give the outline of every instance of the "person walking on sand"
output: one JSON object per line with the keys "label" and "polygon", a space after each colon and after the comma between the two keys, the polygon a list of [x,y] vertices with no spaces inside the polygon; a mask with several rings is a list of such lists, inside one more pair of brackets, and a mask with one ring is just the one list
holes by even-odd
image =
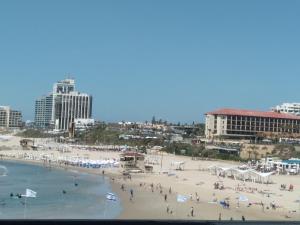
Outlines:
{"label": "person walking on sand", "polygon": [[264,204],[261,200],[262,211],[264,212]]}
{"label": "person walking on sand", "polygon": [[245,221],[245,217],[243,215],[242,217],[242,221],[244,222]]}
{"label": "person walking on sand", "polygon": [[169,189],[169,194],[173,193],[172,192],[171,186]]}
{"label": "person walking on sand", "polygon": [[166,203],[167,201],[167,194],[165,194],[164,199]]}
{"label": "person walking on sand", "polygon": [[167,214],[169,214],[170,210],[170,208],[168,204],[167,206]]}
{"label": "person walking on sand", "polygon": [[221,217],[222,217],[221,213],[219,213],[219,221],[223,220],[222,219]]}
{"label": "person walking on sand", "polygon": [[200,204],[200,199],[198,195],[196,198],[198,204],[199,202]]}
{"label": "person walking on sand", "polygon": [[190,212],[191,217],[194,217],[194,208],[192,206]]}
{"label": "person walking on sand", "polygon": [[133,189],[130,190],[131,198],[133,198]]}

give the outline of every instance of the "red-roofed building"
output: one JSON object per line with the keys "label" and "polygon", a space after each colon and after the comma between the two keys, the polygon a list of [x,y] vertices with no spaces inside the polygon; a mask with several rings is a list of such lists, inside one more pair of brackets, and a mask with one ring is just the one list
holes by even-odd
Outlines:
{"label": "red-roofed building", "polygon": [[265,112],[249,110],[231,109],[225,108],[214,111],[206,113],[206,137],[211,138],[219,136],[228,137],[254,137],[261,133],[272,133],[281,134],[285,133],[294,134],[300,134],[300,116],[297,116],[288,114],[284,114],[276,112]]}

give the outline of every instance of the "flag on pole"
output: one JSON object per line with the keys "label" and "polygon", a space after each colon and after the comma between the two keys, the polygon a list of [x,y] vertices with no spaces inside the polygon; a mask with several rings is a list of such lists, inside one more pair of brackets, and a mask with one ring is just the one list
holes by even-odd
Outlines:
{"label": "flag on pole", "polygon": [[26,189],[26,195],[23,197],[32,198],[36,198],[37,194],[38,193],[34,191],[29,189]]}

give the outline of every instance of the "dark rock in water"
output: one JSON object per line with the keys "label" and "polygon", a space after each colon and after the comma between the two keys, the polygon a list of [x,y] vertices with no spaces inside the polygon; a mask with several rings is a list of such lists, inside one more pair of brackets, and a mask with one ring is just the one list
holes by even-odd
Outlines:
{"label": "dark rock in water", "polygon": [[15,195],[12,193],[10,193],[10,197],[13,197]]}
{"label": "dark rock in water", "polygon": [[75,184],[76,188],[78,185],[76,182]]}
{"label": "dark rock in water", "polygon": [[64,194],[68,193],[64,190],[61,192]]}

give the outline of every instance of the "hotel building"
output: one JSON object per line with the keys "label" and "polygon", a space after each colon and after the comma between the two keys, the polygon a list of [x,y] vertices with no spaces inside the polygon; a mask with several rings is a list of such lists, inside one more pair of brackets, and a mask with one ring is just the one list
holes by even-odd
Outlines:
{"label": "hotel building", "polygon": [[294,115],[286,114],[275,112],[266,112],[245,110],[233,109],[222,109],[206,113],[206,122],[205,133],[207,138],[220,137],[235,137],[248,138],[255,137],[261,133],[286,134],[300,134],[300,117]]}
{"label": "hotel building", "polygon": [[19,111],[13,110],[8,106],[0,106],[0,127],[3,128],[19,128],[23,126],[22,117],[22,113]]}
{"label": "hotel building", "polygon": [[76,119],[91,119],[92,115],[92,96],[84,93],[81,93],[75,90],[75,80],[71,79],[65,79],[54,84],[52,93],[51,94],[36,101],[36,110],[35,122],[36,126],[43,128],[53,128],[60,131],[68,131]]}

